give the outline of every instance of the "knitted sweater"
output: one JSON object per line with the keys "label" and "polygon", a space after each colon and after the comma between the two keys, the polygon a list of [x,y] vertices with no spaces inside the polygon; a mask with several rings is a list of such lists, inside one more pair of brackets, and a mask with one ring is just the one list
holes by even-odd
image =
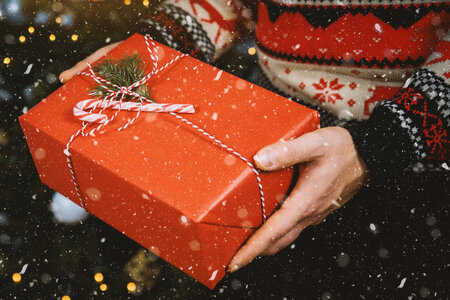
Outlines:
{"label": "knitted sweater", "polygon": [[259,65],[274,87],[286,95],[334,116],[335,123],[350,120],[361,121],[348,127],[359,153],[374,176],[380,176],[421,160],[448,160],[450,156],[450,30],[450,6],[444,1],[414,0],[260,0],[257,4],[257,18],[252,19],[251,3],[245,3],[235,0],[168,0],[155,12],[150,13],[144,21],[143,32],[149,32],[159,40],[178,50],[191,53],[208,62],[212,62],[244,35],[254,28]]}

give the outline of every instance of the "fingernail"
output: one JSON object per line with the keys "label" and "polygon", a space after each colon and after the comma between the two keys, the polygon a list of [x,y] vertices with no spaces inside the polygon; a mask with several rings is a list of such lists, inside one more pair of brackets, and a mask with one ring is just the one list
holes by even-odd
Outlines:
{"label": "fingernail", "polygon": [[240,267],[239,265],[234,265],[231,267],[229,267],[229,272],[232,273],[238,270]]}
{"label": "fingernail", "polygon": [[275,161],[275,157],[273,151],[270,149],[264,149],[256,155],[254,157],[255,162],[262,167],[267,168],[268,168],[274,165]]}

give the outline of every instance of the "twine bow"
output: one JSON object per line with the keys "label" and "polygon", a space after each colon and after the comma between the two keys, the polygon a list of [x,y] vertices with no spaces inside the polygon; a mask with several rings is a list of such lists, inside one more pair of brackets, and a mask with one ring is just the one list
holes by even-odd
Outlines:
{"label": "twine bow", "polygon": [[[144,85],[151,77],[170,66],[183,57],[187,56],[187,54],[181,54],[172,59],[163,66],[158,69],[158,58],[155,44],[150,36],[146,34],[145,41],[153,66],[151,72],[136,82],[129,86],[119,86],[112,83],[94,72],[92,66],[88,63],[88,72],[81,72],[80,75],[84,75],[92,78],[100,86],[109,93],[102,99],[95,98],[83,100],[79,102],[73,107],[73,115],[83,122],[81,128],[71,136],[64,150],[71,175],[81,206],[86,209],[87,207],[78,182],[74,169],[70,151],[70,146],[76,137],[80,136],[94,135],[94,133],[111,122],[121,110],[133,111],[137,112],[135,116],[124,125],[116,129],[120,131],[125,129],[129,126],[137,119],[142,111],[147,112],[165,112],[175,117],[193,128],[222,148],[245,162],[252,170],[256,177],[260,196],[263,222],[267,218],[265,210],[265,201],[259,172],[254,165],[241,154],[218,139],[193,123],[179,115],[179,113],[196,113],[192,104],[185,104],[155,103],[132,90],[135,88]],[[106,109],[118,110],[113,115],[109,117],[101,112]],[[124,102],[125,96],[130,96],[134,97],[140,102]],[[89,131],[85,132],[89,124],[98,124]],[[97,109],[101,109],[97,114],[93,111]],[[116,91],[108,88],[112,86]]]}

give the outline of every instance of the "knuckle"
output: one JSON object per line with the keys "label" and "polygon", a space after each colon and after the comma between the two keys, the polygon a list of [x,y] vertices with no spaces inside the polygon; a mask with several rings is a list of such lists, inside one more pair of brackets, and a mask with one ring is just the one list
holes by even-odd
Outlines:
{"label": "knuckle", "polygon": [[273,255],[279,252],[279,249],[277,248],[272,247],[268,249],[263,253],[269,256]]}

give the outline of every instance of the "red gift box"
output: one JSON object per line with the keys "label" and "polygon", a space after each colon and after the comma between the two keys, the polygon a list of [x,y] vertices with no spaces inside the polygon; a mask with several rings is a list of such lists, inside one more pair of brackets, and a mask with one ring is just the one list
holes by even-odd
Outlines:
{"label": "red gift box", "polygon": [[[115,130],[135,116],[137,112],[121,111],[114,120],[93,136],[77,136],[70,145],[71,160],[77,181],[88,211],[170,263],[210,288],[214,287],[225,274],[226,267],[235,252],[263,221],[261,199],[256,175],[249,165],[186,123],[167,113],[142,113],[134,123],[121,131]],[[189,103],[194,105],[196,112],[183,117],[213,135],[224,144],[235,149],[249,162],[259,149],[274,142],[294,138],[319,127],[319,116],[317,112],[236,77],[191,57],[184,57],[149,79],[148,83],[152,98],[161,103]],[[40,177],[45,184],[80,204],[64,151],[70,137],[82,127],[81,123],[73,114],[73,108],[79,101],[89,98],[89,91],[96,83],[88,76],[78,75],[20,117],[20,122]],[[266,215],[270,215],[284,198],[293,182],[293,167],[281,171],[260,173]],[[108,53],[108,57],[117,59],[136,52],[142,55],[148,74],[152,69],[152,62],[143,36],[135,34]],[[154,50],[158,53],[158,65],[163,65],[181,53],[157,43]]]}

